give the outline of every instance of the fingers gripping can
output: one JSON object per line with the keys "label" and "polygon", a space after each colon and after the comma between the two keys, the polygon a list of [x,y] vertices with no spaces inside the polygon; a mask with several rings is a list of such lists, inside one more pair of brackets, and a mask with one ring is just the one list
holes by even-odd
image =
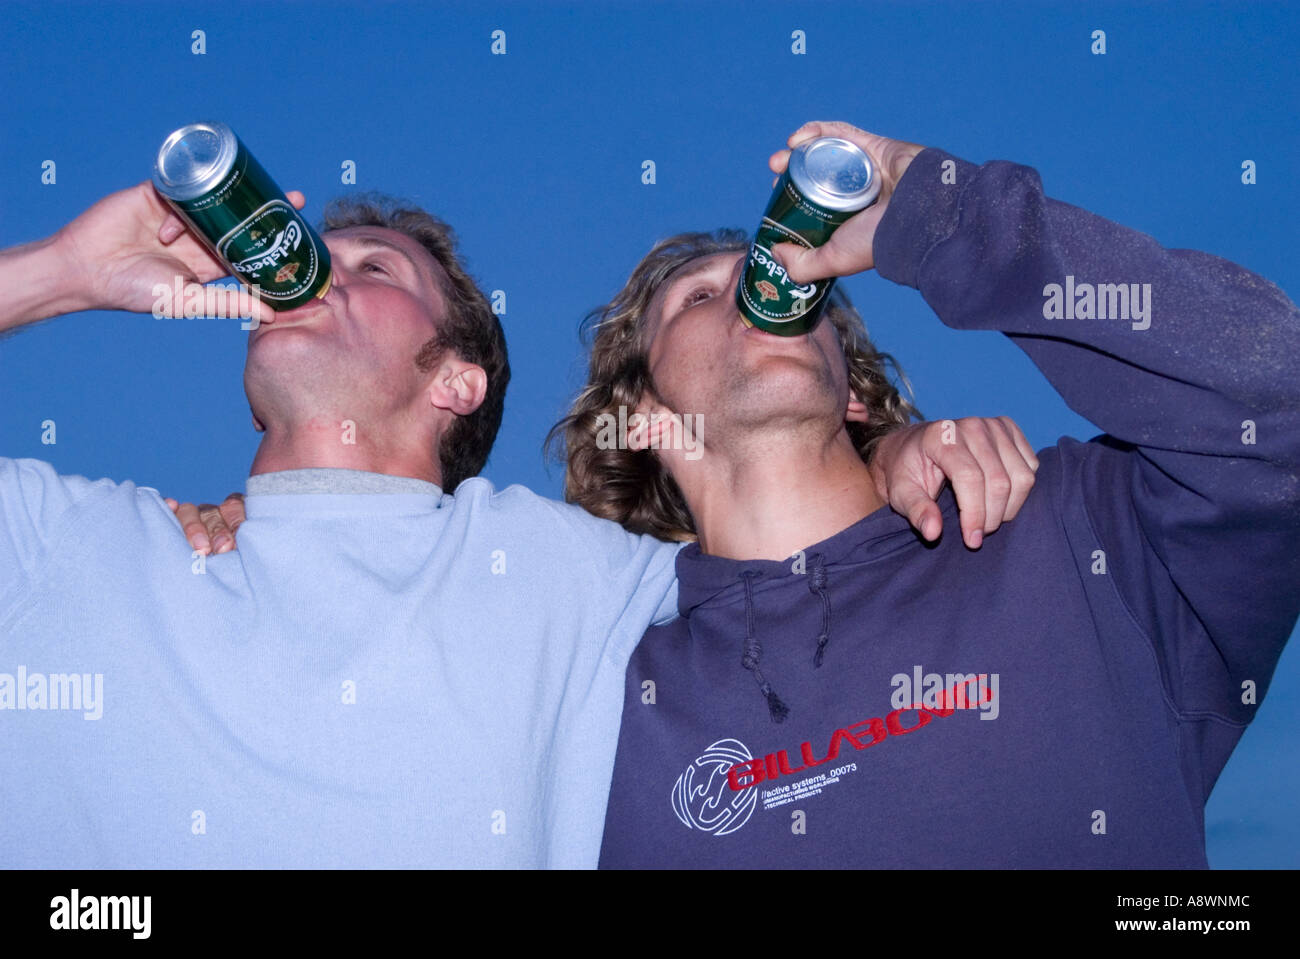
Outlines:
{"label": "fingers gripping can", "polygon": [[258,287],[259,298],[278,311],[289,310],[327,294],[332,272],[328,249],[228,125],[218,122],[203,122],[187,125],[169,134],[158,151],[152,180],[157,190],[244,284]]}
{"label": "fingers gripping can", "polygon": [[825,244],[837,228],[851,216],[874,203],[880,193],[880,178],[870,157],[851,141],[825,136],[801,145],[792,151],[786,172],[779,178],[753,243],[736,292],[737,306],[745,323],[770,333],[789,336],[805,334],[814,327],[825,307],[835,279],[825,279],[802,285],[793,283],[770,249],[779,242],[793,242],[810,249]]}

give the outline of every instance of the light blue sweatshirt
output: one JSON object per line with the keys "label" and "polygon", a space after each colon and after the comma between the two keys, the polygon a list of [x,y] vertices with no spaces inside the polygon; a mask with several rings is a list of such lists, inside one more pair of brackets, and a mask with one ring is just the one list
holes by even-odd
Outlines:
{"label": "light blue sweatshirt", "polygon": [[596,864],[618,730],[626,662],[648,624],[675,616],[674,547],[513,486],[497,492],[484,478],[469,479],[451,496],[429,483],[367,479],[402,492],[264,494],[276,477],[292,485],[296,472],[251,478],[237,551],[204,559],[191,552],[171,512],[154,489],[58,474],[44,462],[0,458],[0,865],[8,867],[592,867]]}

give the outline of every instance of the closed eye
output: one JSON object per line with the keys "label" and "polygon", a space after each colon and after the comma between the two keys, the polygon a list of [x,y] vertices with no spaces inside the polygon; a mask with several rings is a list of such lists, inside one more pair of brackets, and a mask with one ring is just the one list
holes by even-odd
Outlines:
{"label": "closed eye", "polygon": [[682,308],[685,309],[711,298],[717,294],[716,288],[711,285],[694,287],[682,300]]}
{"label": "closed eye", "polygon": [[382,275],[391,275],[388,270],[379,263],[372,260],[363,262],[361,268],[364,271],[370,271],[372,268],[379,271]]}

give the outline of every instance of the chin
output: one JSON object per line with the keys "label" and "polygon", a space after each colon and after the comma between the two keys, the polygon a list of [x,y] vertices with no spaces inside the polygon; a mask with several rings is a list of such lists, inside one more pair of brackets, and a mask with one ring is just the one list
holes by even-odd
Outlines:
{"label": "chin", "polygon": [[823,392],[833,393],[836,387],[820,355],[812,351],[773,353],[747,357],[738,376],[752,390],[793,393],[797,395],[808,395]]}
{"label": "chin", "polygon": [[294,389],[308,387],[315,393],[322,385],[354,382],[357,378],[356,371],[349,369],[348,357],[338,355],[337,351],[323,349],[319,340],[305,335],[297,335],[294,330],[287,329],[250,341],[245,367],[245,379],[250,377],[267,384],[293,385]]}
{"label": "chin", "polygon": [[825,414],[830,420],[843,419],[837,398],[844,390],[838,391],[822,369],[813,369],[806,363],[779,364],[765,363],[730,381],[725,397],[719,397],[719,407],[729,410],[732,418],[748,420],[795,420],[804,421]]}
{"label": "chin", "polygon": [[248,342],[248,355],[250,359],[255,356],[264,363],[299,362],[308,361],[315,357],[318,362],[322,352],[322,343],[303,328],[292,326],[277,328],[272,325],[260,329]]}

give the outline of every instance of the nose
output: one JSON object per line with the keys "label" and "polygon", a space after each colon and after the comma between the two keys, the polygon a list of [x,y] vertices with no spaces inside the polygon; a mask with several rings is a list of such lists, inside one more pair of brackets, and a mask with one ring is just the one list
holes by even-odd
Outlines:
{"label": "nose", "polygon": [[318,301],[328,306],[332,306],[346,296],[345,286],[346,282],[343,277],[341,272],[333,272],[330,285],[324,296]]}
{"label": "nose", "polygon": [[728,285],[727,289],[729,294],[733,294],[738,286],[746,265],[748,258],[748,252],[738,255],[729,273],[728,278]]}
{"label": "nose", "polygon": [[358,275],[344,265],[344,253],[347,248],[343,243],[336,241],[331,247],[331,239],[327,232],[324,243],[330,255],[330,267],[331,275],[330,288],[322,299],[324,302],[328,302],[335,292],[344,288]]}
{"label": "nose", "polygon": [[730,279],[730,284],[733,288],[738,286],[746,264],[748,260],[748,250],[738,256],[731,272]]}
{"label": "nose", "polygon": [[738,325],[745,327],[749,326],[745,322],[744,317],[739,307],[735,305],[735,293],[740,283],[749,258],[748,249],[738,257],[729,275],[729,280],[726,293],[732,300],[735,312],[735,319]]}
{"label": "nose", "polygon": [[340,257],[336,256],[331,257],[330,271],[331,276],[329,289],[322,299],[328,300],[336,291],[347,285],[351,278],[349,271],[343,265]]}
{"label": "nose", "polygon": [[341,300],[345,300],[348,288],[355,275],[342,265],[340,258],[331,257],[331,274],[329,287],[325,294],[313,303],[322,303],[328,306],[333,306]]}

